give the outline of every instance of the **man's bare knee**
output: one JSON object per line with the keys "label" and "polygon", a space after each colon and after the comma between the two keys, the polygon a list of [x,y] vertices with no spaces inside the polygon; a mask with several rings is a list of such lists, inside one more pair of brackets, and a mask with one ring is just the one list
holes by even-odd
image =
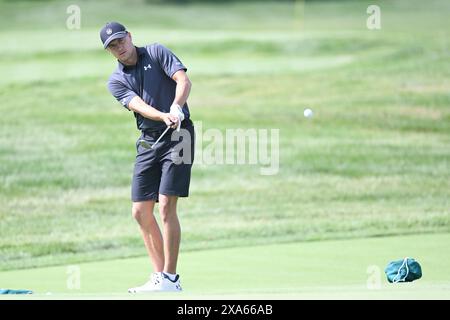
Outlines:
{"label": "man's bare knee", "polygon": [[176,208],[178,196],[164,196],[160,195],[159,202],[159,209],[162,221],[165,222],[172,217],[176,215]]}
{"label": "man's bare knee", "polygon": [[134,206],[133,204],[132,211],[132,217],[139,222],[141,220],[142,212],[143,212],[141,208],[137,206]]}
{"label": "man's bare knee", "polygon": [[153,210],[154,202],[134,202],[132,208],[132,215],[134,219],[140,223],[145,220],[145,218],[151,217],[153,214]]}

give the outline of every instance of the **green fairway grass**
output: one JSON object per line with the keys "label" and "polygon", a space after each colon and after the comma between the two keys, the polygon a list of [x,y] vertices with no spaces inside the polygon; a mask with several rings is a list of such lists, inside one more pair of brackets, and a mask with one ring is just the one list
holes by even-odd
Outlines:
{"label": "green fairway grass", "polygon": [[[173,5],[152,5],[145,1],[78,1],[82,14],[80,30],[66,29],[67,1],[0,1],[0,41],[2,45],[0,90],[0,271],[24,269],[23,278],[39,282],[38,269],[34,273],[28,268],[105,261],[91,266],[104,266],[106,283],[84,282],[86,293],[121,293],[124,287],[140,283],[149,271],[145,269],[145,251],[136,223],[131,216],[130,187],[136,140],[139,136],[132,113],[126,111],[107,91],[106,82],[117,63],[102,48],[97,31],[109,20],[118,20],[127,25],[137,45],[159,42],[172,49],[187,67],[193,86],[188,103],[197,128],[225,130],[231,128],[280,129],[280,166],[277,175],[262,176],[259,165],[194,165],[189,199],[180,199],[179,210],[182,232],[180,268],[185,268],[184,284],[196,294],[202,294],[202,288],[196,288],[196,274],[190,262],[221,254],[220,247],[243,256],[254,249],[264,251],[265,245],[299,248],[316,244],[325,250],[332,240],[407,235],[440,234],[448,247],[450,228],[450,41],[449,1],[443,0],[424,1],[414,0],[377,1],[381,8],[382,29],[373,31],[366,29],[366,1],[336,1],[240,3],[225,5],[195,3],[177,7]],[[345,283],[335,282],[338,288],[345,285],[351,297],[353,285],[364,286],[364,273],[371,256],[370,248],[361,245],[358,252],[368,256],[358,273],[362,277]],[[281,290],[316,285],[321,277],[303,278],[302,268],[298,268],[298,282]],[[9,285],[32,286],[38,290],[64,292],[60,282],[49,288],[36,282],[5,282]],[[222,293],[240,291],[221,279],[224,273],[216,272],[214,286]],[[405,254],[385,245],[382,259],[375,262],[382,267],[389,260]],[[109,282],[121,263],[120,276],[135,277]],[[263,293],[269,267],[265,269],[257,294]],[[134,272],[127,273],[128,260],[108,260],[132,257]],[[303,117],[303,108],[312,108],[314,115],[310,120]],[[98,278],[99,272],[86,271],[86,277]],[[297,262],[306,268],[310,264],[300,256]],[[290,267],[281,263],[273,273]],[[268,287],[269,293],[278,287],[274,281]],[[235,277],[253,270],[236,270]],[[332,286],[328,277],[320,285]],[[420,283],[435,288],[425,278]],[[356,251],[346,265],[358,258]],[[442,250],[429,253],[442,256]],[[357,275],[345,272],[346,277]]]}
{"label": "green fairway grass", "polygon": [[[150,274],[148,258],[136,258],[87,263],[77,265],[40,268],[27,270],[0,272],[0,282],[2,287],[26,289],[34,290],[34,296],[17,296],[13,298],[30,299],[95,299],[99,298],[168,299],[329,299],[450,299],[450,277],[447,271],[450,266],[450,258],[445,254],[450,238],[449,234],[435,234],[362,239],[321,241],[208,250],[182,253],[179,271],[184,291],[180,293],[148,294],[131,295],[127,293],[128,287],[142,284]],[[389,261],[400,259],[406,256],[413,257],[422,264],[423,278],[411,283],[388,284],[383,270]],[[74,287],[72,278],[74,266],[79,272],[79,288]],[[374,283],[380,284],[375,288]]]}

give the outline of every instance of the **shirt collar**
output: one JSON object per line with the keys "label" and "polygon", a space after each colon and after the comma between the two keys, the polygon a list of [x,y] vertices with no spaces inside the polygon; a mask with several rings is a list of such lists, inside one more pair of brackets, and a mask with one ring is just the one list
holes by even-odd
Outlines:
{"label": "shirt collar", "polygon": [[[146,50],[144,47],[136,47],[135,45],[135,47],[137,51],[138,57],[138,62],[140,58],[140,57],[145,54]],[[117,59],[118,63],[118,67],[120,71],[122,71],[126,68],[135,67],[133,66],[127,66],[122,63],[118,60]]]}

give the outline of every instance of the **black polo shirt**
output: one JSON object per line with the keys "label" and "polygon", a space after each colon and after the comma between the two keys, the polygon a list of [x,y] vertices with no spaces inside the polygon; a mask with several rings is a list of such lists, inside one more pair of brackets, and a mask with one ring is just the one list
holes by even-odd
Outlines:
{"label": "black polo shirt", "polygon": [[[142,47],[136,47],[138,56],[138,60],[135,66],[125,66],[119,60],[117,68],[110,77],[108,81],[108,89],[112,94],[124,107],[128,109],[128,105],[132,98],[138,96],[146,103],[162,112],[168,113],[175,97],[176,82],[171,78],[178,70],[188,70],[175,55],[168,49],[160,44],[156,43]],[[151,131],[164,129],[166,126],[164,122],[156,121],[146,118],[137,113],[134,113],[138,129]],[[187,103],[183,107],[183,111],[185,115],[185,119],[189,119],[190,115]]]}

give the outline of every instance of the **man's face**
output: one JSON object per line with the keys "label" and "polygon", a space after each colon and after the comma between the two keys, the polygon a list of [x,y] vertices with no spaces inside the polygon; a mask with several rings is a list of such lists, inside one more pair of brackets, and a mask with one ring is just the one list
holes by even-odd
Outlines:
{"label": "man's face", "polygon": [[117,39],[111,41],[107,48],[107,50],[113,54],[118,60],[125,61],[129,59],[132,56],[133,52],[134,46],[131,40],[131,35],[132,34],[128,33],[125,37]]}

